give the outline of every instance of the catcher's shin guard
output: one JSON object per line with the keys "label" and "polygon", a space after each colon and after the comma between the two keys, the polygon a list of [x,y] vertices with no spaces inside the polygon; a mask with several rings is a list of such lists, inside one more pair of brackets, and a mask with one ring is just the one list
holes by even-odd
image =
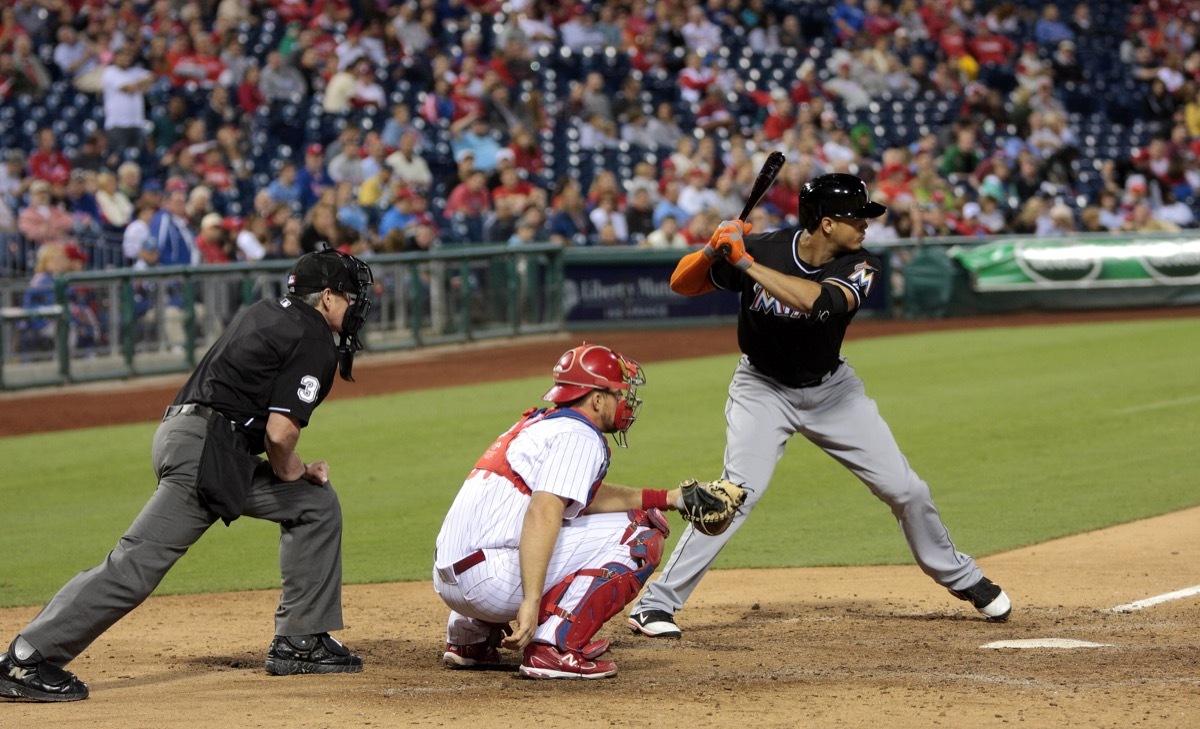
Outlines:
{"label": "catcher's shin guard", "polygon": [[[563,619],[555,635],[555,645],[560,650],[583,652],[604,623],[633,601],[662,559],[665,540],[670,531],[665,516],[657,509],[643,510],[635,509],[629,511],[630,524],[625,531],[620,543],[627,545],[636,568],[612,561],[597,569],[584,569],[570,575],[546,592],[541,601],[541,623],[555,615]],[[572,612],[559,604],[573,581],[581,577],[593,577],[591,584]]]}

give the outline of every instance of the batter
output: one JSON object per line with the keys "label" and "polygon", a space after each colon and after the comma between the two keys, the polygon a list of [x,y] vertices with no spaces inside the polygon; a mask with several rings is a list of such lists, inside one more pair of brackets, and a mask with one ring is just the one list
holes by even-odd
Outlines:
{"label": "batter", "polygon": [[[651,584],[632,609],[628,624],[634,633],[655,637],[680,637],[681,631],[673,618],[765,492],[790,437],[799,433],[844,465],[890,507],[921,570],[957,597],[969,601],[989,620],[1005,621],[1011,613],[1011,602],[1002,589],[983,576],[974,559],[956,549],[933,502],[928,485],[912,470],[861,380],[839,351],[855,313],[882,275],[879,258],[862,247],[868,221],[887,212],[884,206],[869,200],[865,184],[855,176],[840,173],[820,176],[805,184],[799,196],[799,227],[742,238],[752,227],[740,221],[723,221],[704,250],[683,257],[672,276],[671,290],[690,297],[718,289],[739,293],[738,343],[743,354],[733,374],[726,406],[727,434],[724,477],[745,486],[750,495],[728,530],[716,537],[703,536],[690,527],[683,533],[659,579]],[[727,257],[717,252],[728,245]]]}

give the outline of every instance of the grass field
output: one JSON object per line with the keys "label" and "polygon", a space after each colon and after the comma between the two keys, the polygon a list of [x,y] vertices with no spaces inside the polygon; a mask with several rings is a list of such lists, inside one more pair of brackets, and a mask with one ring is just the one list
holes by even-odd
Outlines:
{"label": "grass field", "polygon": [[[925,478],[960,550],[979,556],[1200,504],[1198,435],[1200,320],[1166,320],[930,333],[858,341],[844,348],[914,467]],[[460,483],[482,450],[546,389],[545,377],[325,403],[300,441],[302,457],[329,460],[345,513],[344,570],[347,583],[428,580],[434,537]],[[4,516],[0,539],[0,606],[31,605],[47,600],[71,574],[99,563],[155,488],[148,458],[155,423],[0,439],[0,498]],[[912,560],[889,512],[840,466],[801,438],[792,443],[749,526],[724,551],[717,567],[895,564]],[[719,475],[724,438],[723,403],[735,356],[648,364],[642,417],[631,431],[629,450],[615,449],[609,480],[634,486],[668,487],[685,477],[710,478]],[[243,518],[228,528],[218,523],[167,576],[159,593],[224,591],[278,586],[276,525]]]}

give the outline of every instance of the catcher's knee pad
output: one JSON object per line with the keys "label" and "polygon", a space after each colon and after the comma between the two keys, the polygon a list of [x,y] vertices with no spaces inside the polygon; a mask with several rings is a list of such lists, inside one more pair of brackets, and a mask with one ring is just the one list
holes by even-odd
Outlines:
{"label": "catcher's knee pad", "polygon": [[628,544],[631,556],[643,566],[651,565],[651,571],[661,563],[666,539],[669,535],[669,525],[664,514],[658,509],[643,510],[633,509],[627,512],[630,522],[621,540],[623,544]]}
{"label": "catcher's knee pad", "polygon": [[[583,569],[569,576],[553,587],[543,597],[541,603],[541,623],[553,616],[561,617],[562,622],[555,635],[556,647],[562,650],[580,651],[609,619],[633,601],[661,561],[669,528],[665,516],[657,509],[645,510],[635,509],[627,512],[631,523],[622,535],[621,543],[628,546],[630,555],[637,564],[636,568],[612,561],[597,569]],[[572,582],[579,577],[593,577],[587,591],[572,611],[559,604]]]}

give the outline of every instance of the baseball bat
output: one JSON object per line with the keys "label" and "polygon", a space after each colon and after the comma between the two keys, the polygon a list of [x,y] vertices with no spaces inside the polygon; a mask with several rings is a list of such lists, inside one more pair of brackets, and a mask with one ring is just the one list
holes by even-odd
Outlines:
{"label": "baseball bat", "polygon": [[[746,220],[771,187],[778,176],[786,160],[785,155],[779,151],[773,151],[766,158],[754,182],[743,209],[738,219],[742,221]],[[729,245],[722,245],[718,251],[723,255],[729,255]]]}

